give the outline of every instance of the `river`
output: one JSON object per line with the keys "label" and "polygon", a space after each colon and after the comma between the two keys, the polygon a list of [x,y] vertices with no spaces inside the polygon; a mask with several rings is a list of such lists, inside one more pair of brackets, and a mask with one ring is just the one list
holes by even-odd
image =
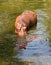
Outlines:
{"label": "river", "polygon": [[[0,0],[0,65],[51,65],[51,0]],[[26,37],[22,38],[20,38],[16,35],[15,34],[14,29],[15,31],[14,26],[15,20],[18,15],[22,12],[26,10],[31,10],[36,12],[37,14],[37,26],[35,27],[36,26],[31,27],[28,31],[28,35]],[[27,44],[26,49],[18,49],[17,46],[18,41],[19,43],[22,42],[26,42],[27,40]]]}

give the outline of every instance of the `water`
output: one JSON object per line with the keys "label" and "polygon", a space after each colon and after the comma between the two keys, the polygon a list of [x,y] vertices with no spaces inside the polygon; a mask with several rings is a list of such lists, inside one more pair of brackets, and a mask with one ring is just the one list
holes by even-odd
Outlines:
{"label": "water", "polygon": [[[29,0],[0,0],[0,65],[51,65],[51,1],[49,0],[31,0],[33,1]],[[16,35],[15,35],[14,31],[14,27],[15,19],[20,13],[24,11],[25,10],[31,10],[36,12],[37,14],[37,24],[36,28],[34,25],[33,27],[29,29],[28,34],[25,38],[20,38]],[[27,44],[26,49],[17,49],[17,43],[21,43],[19,42],[23,43],[21,42],[26,42]]]}

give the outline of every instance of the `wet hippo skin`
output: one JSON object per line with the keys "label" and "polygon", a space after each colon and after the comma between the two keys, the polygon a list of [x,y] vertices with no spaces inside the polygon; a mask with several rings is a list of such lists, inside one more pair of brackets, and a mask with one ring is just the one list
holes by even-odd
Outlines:
{"label": "wet hippo skin", "polygon": [[37,23],[37,17],[36,13],[28,10],[25,11],[16,18],[15,25],[15,33],[19,36],[25,36],[27,33],[27,31],[29,28],[30,27],[33,25],[36,25]]}

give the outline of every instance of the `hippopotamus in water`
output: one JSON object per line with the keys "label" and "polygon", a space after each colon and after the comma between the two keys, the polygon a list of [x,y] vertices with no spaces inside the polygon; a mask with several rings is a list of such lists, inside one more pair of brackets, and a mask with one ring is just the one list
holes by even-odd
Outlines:
{"label": "hippopotamus in water", "polygon": [[19,36],[25,36],[27,33],[27,31],[31,25],[32,27],[33,23],[35,26],[37,23],[37,17],[36,13],[28,10],[26,11],[25,11],[16,18],[15,27],[15,33]]}

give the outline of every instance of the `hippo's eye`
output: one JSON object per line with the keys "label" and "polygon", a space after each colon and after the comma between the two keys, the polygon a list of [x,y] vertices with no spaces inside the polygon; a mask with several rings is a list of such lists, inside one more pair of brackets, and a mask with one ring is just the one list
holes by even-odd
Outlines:
{"label": "hippo's eye", "polygon": [[25,31],[26,31],[26,27],[21,28]]}
{"label": "hippo's eye", "polygon": [[26,27],[23,27],[23,29],[26,29]]}

